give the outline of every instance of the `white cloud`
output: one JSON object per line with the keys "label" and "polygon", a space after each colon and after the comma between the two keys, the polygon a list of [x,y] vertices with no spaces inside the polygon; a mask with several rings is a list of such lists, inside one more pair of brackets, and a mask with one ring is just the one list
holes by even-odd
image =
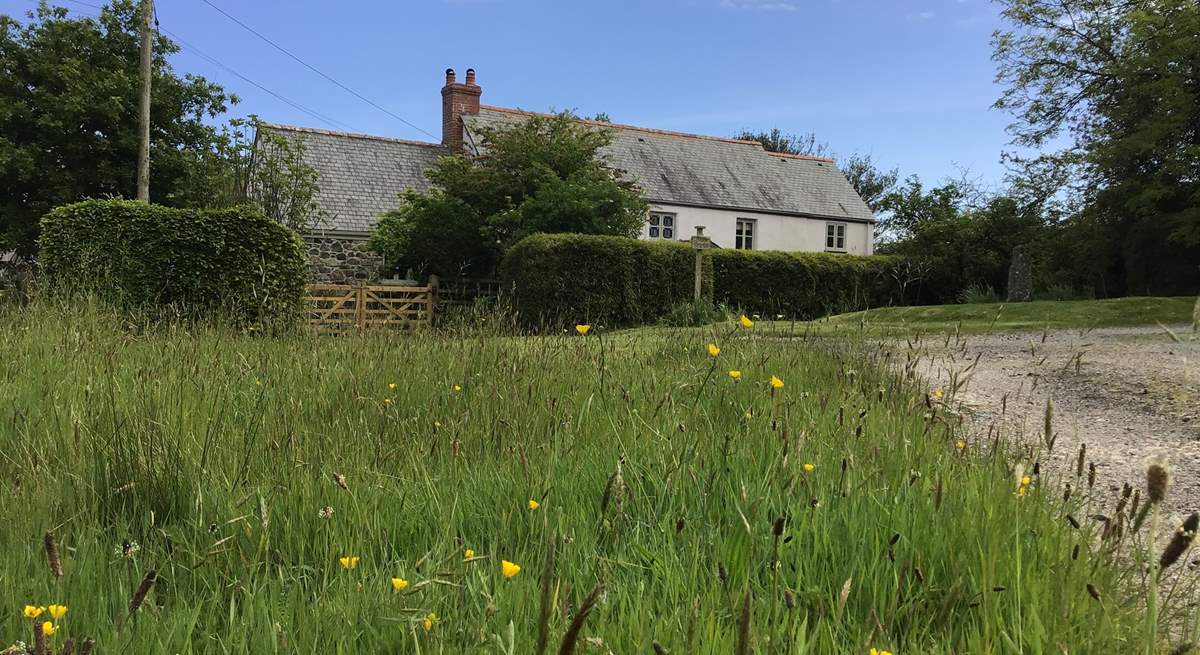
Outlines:
{"label": "white cloud", "polygon": [[797,11],[799,8],[796,3],[777,0],[721,0],[720,5],[724,8],[733,9],[763,11]]}
{"label": "white cloud", "polygon": [[927,21],[932,19],[936,16],[936,12],[932,11],[924,11],[917,13],[911,13],[906,16],[907,19],[911,21]]}

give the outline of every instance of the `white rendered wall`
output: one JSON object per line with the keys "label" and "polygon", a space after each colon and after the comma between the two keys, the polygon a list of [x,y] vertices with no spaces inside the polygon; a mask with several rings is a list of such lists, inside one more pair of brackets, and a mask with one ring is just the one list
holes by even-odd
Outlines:
{"label": "white rendered wall", "polygon": [[[737,219],[751,219],[756,221],[753,250],[767,250],[817,252],[826,252],[826,225],[830,222],[837,222],[846,226],[845,253],[859,255],[873,255],[873,226],[867,223],[806,218],[802,217],[650,203],[651,212],[675,213],[675,230],[673,240],[686,240],[695,234],[695,226],[704,225],[706,234],[721,248],[734,248]],[[649,224],[641,230],[641,238],[648,238],[649,230]]]}

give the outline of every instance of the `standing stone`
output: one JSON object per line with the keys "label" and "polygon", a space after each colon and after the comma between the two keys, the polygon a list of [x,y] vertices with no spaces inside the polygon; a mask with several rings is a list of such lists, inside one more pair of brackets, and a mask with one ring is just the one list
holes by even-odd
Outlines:
{"label": "standing stone", "polygon": [[1012,302],[1027,302],[1031,300],[1033,295],[1032,280],[1032,262],[1026,245],[1014,247],[1012,254],[1012,259],[1009,271],[1007,301]]}

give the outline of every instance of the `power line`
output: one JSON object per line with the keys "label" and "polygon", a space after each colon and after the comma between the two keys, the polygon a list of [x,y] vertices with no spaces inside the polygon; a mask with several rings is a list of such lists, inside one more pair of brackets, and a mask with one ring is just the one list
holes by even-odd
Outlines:
{"label": "power line", "polygon": [[280,94],[262,85],[246,76],[196,47],[187,43],[176,34],[165,28],[159,28],[165,33],[179,43],[182,47],[212,64],[226,71],[253,86],[300,111],[330,126],[346,131],[355,131],[353,128],[342,122],[307,107]]}
{"label": "power line", "polygon": [[380,111],[430,137],[436,139],[440,138],[414,124],[376,103],[332,77],[309,64],[294,54],[214,4],[209,0],[201,0],[230,20],[259,38],[300,64]]}
{"label": "power line", "polygon": [[[355,131],[349,125],[305,106],[274,91],[246,76],[195,46],[188,43],[171,31],[161,27],[155,11],[154,21],[156,28],[167,34],[186,50],[191,52],[213,65],[233,75],[286,104],[329,126],[347,131]],[[66,0],[74,4],[102,11],[104,7],[79,0]]]}

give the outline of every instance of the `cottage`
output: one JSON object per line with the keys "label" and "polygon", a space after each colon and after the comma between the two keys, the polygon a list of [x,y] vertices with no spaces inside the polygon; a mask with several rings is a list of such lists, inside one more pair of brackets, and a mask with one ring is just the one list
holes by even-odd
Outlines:
{"label": "cottage", "polygon": [[[873,252],[874,216],[831,159],[770,153],[757,142],[676,132],[579,119],[613,133],[613,140],[602,152],[611,165],[624,171],[642,190],[651,209],[640,237],[655,240],[686,240],[701,225],[719,248],[827,252],[868,255]],[[429,143],[281,125],[268,125],[267,129],[305,139],[307,162],[320,174],[318,202],[329,218],[306,234],[316,280],[338,282],[369,277],[380,267],[380,259],[364,247],[371,227],[381,214],[396,207],[399,194],[407,189],[426,190],[430,185],[423,172],[436,158],[451,153],[479,153],[479,127],[513,124],[534,114],[528,111],[481,105],[482,90],[470,68],[463,83],[459,83],[451,68],[442,89],[442,143]]]}

